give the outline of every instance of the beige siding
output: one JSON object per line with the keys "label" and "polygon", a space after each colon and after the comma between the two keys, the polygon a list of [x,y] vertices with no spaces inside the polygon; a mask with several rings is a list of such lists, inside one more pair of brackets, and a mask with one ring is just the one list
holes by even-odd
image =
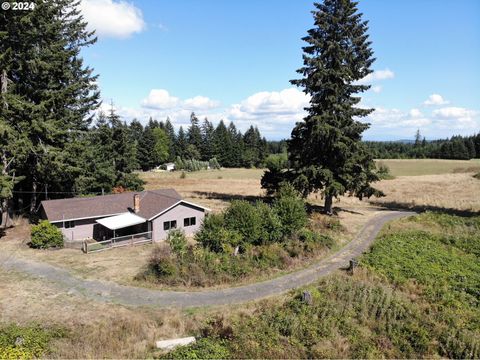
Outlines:
{"label": "beige siding", "polygon": [[96,224],[95,219],[86,219],[82,220],[75,220],[75,227],[71,228],[64,228],[64,224],[62,222],[54,223],[57,227],[59,227],[62,232],[66,238],[71,241],[74,240],[81,240],[93,237],[94,225]]}
{"label": "beige siding", "polygon": [[[168,232],[164,230],[164,222],[168,221],[177,220],[177,229],[181,229],[188,235],[192,235],[199,230],[204,218],[205,214],[204,210],[200,208],[195,207],[185,203],[180,203],[162,215],[154,219],[152,222],[153,240],[156,241],[161,241],[166,239]],[[196,225],[192,226],[184,227],[184,218],[196,217]]]}

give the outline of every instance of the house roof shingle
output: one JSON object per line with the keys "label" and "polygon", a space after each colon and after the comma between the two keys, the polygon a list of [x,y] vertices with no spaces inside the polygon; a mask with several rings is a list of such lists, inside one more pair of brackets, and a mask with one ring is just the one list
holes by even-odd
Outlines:
{"label": "house roof shingle", "polygon": [[133,209],[133,202],[134,194],[140,194],[140,209],[137,215],[147,219],[151,218],[179,202],[183,198],[173,189],[160,189],[156,190],[151,190],[134,193],[134,192],[82,198],[73,198],[53,200],[45,200],[41,202],[47,218],[50,222],[54,222],[78,219],[102,217],[124,213]]}

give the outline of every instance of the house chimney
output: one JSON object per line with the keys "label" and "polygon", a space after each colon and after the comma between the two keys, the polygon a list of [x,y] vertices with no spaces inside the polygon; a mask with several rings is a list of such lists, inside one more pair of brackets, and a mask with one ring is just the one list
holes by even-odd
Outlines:
{"label": "house chimney", "polygon": [[134,194],[134,203],[133,208],[135,213],[138,213],[140,210],[140,198],[139,194]]}

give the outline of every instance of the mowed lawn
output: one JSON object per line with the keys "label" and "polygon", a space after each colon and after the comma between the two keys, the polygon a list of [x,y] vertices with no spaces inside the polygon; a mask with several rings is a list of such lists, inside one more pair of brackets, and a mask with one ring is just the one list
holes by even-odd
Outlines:
{"label": "mowed lawn", "polygon": [[480,172],[480,159],[464,160],[451,160],[429,159],[376,159],[377,164],[381,163],[388,166],[392,175],[395,176],[409,176],[432,175],[451,173],[457,173]]}

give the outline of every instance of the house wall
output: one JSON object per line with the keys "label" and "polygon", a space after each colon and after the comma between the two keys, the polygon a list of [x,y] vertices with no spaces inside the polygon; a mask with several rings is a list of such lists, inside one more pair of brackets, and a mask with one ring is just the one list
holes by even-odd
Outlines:
{"label": "house wall", "polygon": [[64,228],[64,222],[54,223],[62,232],[66,238],[70,241],[75,240],[81,240],[89,238],[93,238],[94,231],[94,227],[97,223],[94,221],[97,219],[85,219],[81,220],[75,220],[75,227],[71,228]]}
{"label": "house wall", "polygon": [[[185,203],[181,203],[176,206],[160,216],[152,220],[153,241],[161,241],[166,239],[168,235],[168,231],[164,231],[164,222],[168,221],[177,220],[177,229],[182,229],[186,235],[192,235],[197,232],[200,228],[204,218],[205,214],[204,210]],[[184,223],[184,218],[188,217],[196,217],[196,225],[193,226],[183,227]]]}

